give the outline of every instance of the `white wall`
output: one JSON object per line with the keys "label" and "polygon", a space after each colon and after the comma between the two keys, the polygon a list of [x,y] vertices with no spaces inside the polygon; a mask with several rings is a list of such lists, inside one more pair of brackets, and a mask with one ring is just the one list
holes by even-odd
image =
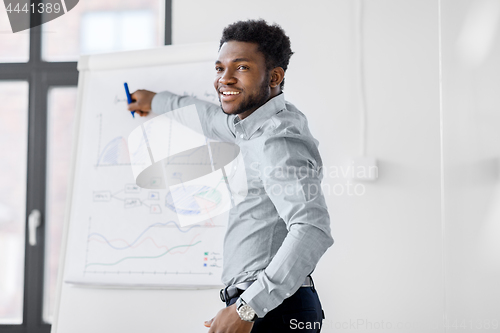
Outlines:
{"label": "white wall", "polygon": [[[434,0],[379,0],[365,2],[365,55],[368,116],[368,154],[378,159],[380,179],[372,184],[365,184],[366,193],[362,196],[336,195],[332,193],[327,195],[335,244],[322,259],[314,275],[327,318],[323,332],[355,331],[361,329],[382,329],[391,324],[394,332],[435,332],[442,319],[444,307],[440,197],[439,69],[438,64],[438,2]],[[173,2],[173,43],[178,44],[219,40],[223,26],[240,19],[261,18],[280,24],[291,38],[294,53],[286,77],[285,96],[307,115],[314,135],[318,138],[326,170],[348,165],[350,157],[359,155],[359,113],[356,86],[355,41],[355,0],[319,1],[221,1],[178,0]],[[347,179],[327,176],[324,181],[326,185],[342,184],[347,191]],[[340,194],[340,185],[334,189]]]}
{"label": "white wall", "polygon": [[500,164],[500,111],[500,2],[495,0],[443,0],[443,95],[445,194],[445,222],[447,233],[447,270],[448,318],[451,323],[459,326],[462,332],[476,332],[484,330],[500,333],[500,247],[499,243],[500,229],[500,184],[499,180]]}

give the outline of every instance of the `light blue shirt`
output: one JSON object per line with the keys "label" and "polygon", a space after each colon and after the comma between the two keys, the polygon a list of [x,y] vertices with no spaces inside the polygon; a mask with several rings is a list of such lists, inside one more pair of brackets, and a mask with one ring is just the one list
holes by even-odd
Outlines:
{"label": "light blue shirt", "polygon": [[284,299],[294,294],[315,267],[320,258],[333,243],[328,212],[321,186],[322,172],[322,161],[318,151],[318,141],[313,138],[309,130],[306,117],[293,105],[285,101],[283,93],[273,98],[241,121],[238,116],[224,114],[220,106],[188,96],[180,96],[167,92],[160,92],[152,100],[152,111],[158,114],[195,104],[205,136],[215,140],[234,143],[240,147],[245,166],[248,190],[246,197],[231,208],[224,243],[224,257],[222,282],[227,285],[256,280],[240,297],[256,311],[258,317],[263,317],[270,311],[282,303]]}

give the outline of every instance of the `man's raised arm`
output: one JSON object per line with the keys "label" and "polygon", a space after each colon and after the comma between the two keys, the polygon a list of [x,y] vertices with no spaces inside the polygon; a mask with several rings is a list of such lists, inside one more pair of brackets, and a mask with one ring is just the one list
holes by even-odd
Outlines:
{"label": "man's raised arm", "polygon": [[[230,116],[224,113],[218,105],[189,96],[182,96],[166,91],[158,93],[146,90],[138,90],[131,94],[133,102],[128,105],[128,111],[134,111],[142,117],[147,116],[151,111],[156,114],[161,114],[195,104],[196,108],[201,125],[203,129],[204,135],[213,140],[228,142],[234,142],[235,137],[233,133],[230,129]],[[184,119],[176,117],[177,120],[187,127],[196,127],[188,118]]]}

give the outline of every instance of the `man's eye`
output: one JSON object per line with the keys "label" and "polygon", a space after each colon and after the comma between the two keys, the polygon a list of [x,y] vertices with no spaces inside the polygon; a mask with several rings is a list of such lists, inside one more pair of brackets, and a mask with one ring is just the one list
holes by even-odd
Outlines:
{"label": "man's eye", "polygon": [[215,68],[216,72],[221,72],[223,69],[221,67],[217,67]]}
{"label": "man's eye", "polygon": [[240,69],[246,70],[249,68],[247,66],[241,65],[237,68]]}

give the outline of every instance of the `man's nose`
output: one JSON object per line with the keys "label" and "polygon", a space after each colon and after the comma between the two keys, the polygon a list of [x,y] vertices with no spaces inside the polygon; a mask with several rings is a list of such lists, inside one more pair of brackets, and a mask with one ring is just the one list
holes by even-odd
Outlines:
{"label": "man's nose", "polygon": [[219,83],[225,85],[232,84],[236,83],[236,79],[231,71],[226,70],[223,73],[220,77],[219,79]]}

